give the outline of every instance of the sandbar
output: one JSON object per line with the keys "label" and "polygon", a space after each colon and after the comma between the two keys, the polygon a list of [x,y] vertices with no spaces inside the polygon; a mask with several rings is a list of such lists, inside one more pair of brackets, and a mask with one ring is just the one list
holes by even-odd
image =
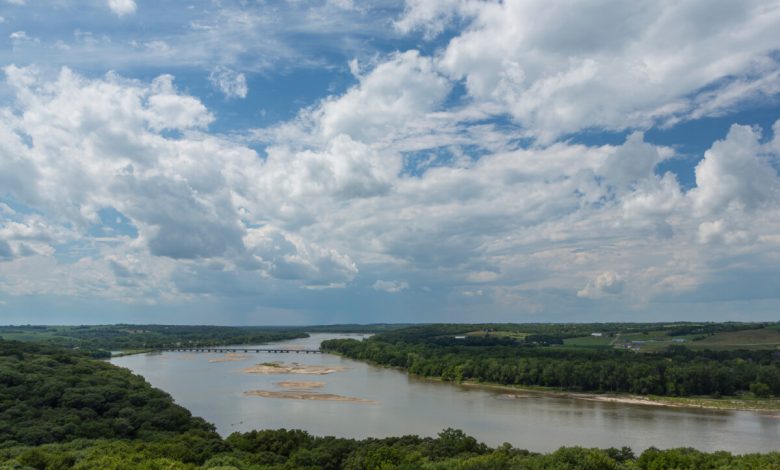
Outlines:
{"label": "sandbar", "polygon": [[294,363],[286,364],[277,362],[267,363],[257,364],[251,367],[245,368],[242,370],[247,373],[258,374],[294,374],[317,375],[324,375],[345,370],[348,368],[338,366],[308,365]]}
{"label": "sandbar", "polygon": [[269,398],[275,398],[324,401],[330,401],[356,403],[363,404],[376,404],[377,402],[360,398],[308,391],[291,391],[293,390],[283,391],[252,390],[244,392],[244,396],[257,396]]}
{"label": "sandbar", "polygon": [[288,389],[300,389],[305,390],[318,388],[322,388],[325,384],[325,382],[313,381],[283,381],[275,383],[278,387]]}

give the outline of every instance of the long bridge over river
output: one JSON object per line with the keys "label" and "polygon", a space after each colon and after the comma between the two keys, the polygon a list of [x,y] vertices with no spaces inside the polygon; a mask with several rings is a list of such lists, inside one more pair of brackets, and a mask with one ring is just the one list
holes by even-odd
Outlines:
{"label": "long bridge over river", "polygon": [[173,348],[162,348],[161,351],[183,352],[204,353],[291,353],[320,354],[323,352],[319,349],[282,348],[254,348],[232,347],[177,347]]}

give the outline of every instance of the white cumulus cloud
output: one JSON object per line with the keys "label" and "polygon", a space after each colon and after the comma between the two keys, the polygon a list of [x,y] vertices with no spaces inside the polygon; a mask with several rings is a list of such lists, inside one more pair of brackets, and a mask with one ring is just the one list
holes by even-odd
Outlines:
{"label": "white cumulus cloud", "polygon": [[780,191],[776,172],[767,157],[761,154],[760,131],[746,126],[733,125],[724,140],[716,142],[706,153],[695,169],[697,187],[692,193],[696,210],[703,214],[711,214],[731,209],[755,209],[770,201],[777,202]]}
{"label": "white cumulus cloud", "polygon": [[409,288],[408,283],[404,281],[392,280],[377,280],[373,285],[374,290],[382,291],[390,293],[398,293]]}
{"label": "white cumulus cloud", "polygon": [[209,76],[209,80],[215,88],[224,94],[226,98],[246,98],[248,92],[248,88],[245,75],[223,66],[219,66],[212,71]]}
{"label": "white cumulus cloud", "polygon": [[586,287],[577,292],[578,297],[598,298],[604,295],[614,295],[619,294],[623,291],[624,283],[620,276],[613,272],[609,271],[597,275],[595,279],[589,281]]}
{"label": "white cumulus cloud", "polygon": [[[589,128],[623,129],[648,127],[654,124],[716,114],[742,100],[777,92],[777,62],[774,53],[780,40],[780,10],[774,2],[754,0],[740,2],[672,1],[633,1],[606,0],[557,3],[538,0],[524,1],[485,2],[477,0],[409,1],[398,24],[403,32],[422,28],[430,35],[440,31],[457,15],[469,26],[456,34],[438,60],[439,67],[454,79],[464,81],[470,97],[479,102],[490,103],[508,113],[534,137],[546,141]],[[698,97],[699,92],[708,87],[709,91]]]}
{"label": "white cumulus cloud", "polygon": [[111,11],[115,14],[120,17],[133,14],[136,12],[137,8],[136,2],[133,0],[108,0],[108,6]]}

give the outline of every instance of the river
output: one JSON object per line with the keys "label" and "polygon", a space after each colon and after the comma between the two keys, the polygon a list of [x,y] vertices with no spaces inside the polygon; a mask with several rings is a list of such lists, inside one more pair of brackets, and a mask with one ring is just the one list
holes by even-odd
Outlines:
{"label": "river", "polygon": [[[513,398],[499,391],[474,387],[466,387],[414,378],[401,371],[378,367],[328,354],[290,354],[249,353],[246,359],[230,362],[209,362],[223,358],[225,354],[166,352],[113,358],[111,362],[143,376],[153,385],[169,393],[177,403],[216,425],[218,432],[225,436],[233,432],[257,429],[304,429],[315,435],[361,438],[415,434],[432,437],[447,427],[457,428],[494,447],[506,441],[516,447],[537,451],[552,451],[561,446],[610,447],[628,446],[639,452],[653,445],[658,448],[693,447],[704,451],[725,450],[736,453],[780,451],[780,419],[775,415],[743,411],[700,410],[598,402],[541,395]],[[279,381],[320,381],[326,384],[316,392],[360,398],[374,403],[320,401],[247,396],[242,393],[251,390],[280,391]],[[275,361],[347,368],[327,375],[275,374],[271,375],[249,374],[242,369],[260,363]],[[312,334],[309,338],[278,342],[273,345],[317,349],[322,340],[356,336],[331,334]]]}

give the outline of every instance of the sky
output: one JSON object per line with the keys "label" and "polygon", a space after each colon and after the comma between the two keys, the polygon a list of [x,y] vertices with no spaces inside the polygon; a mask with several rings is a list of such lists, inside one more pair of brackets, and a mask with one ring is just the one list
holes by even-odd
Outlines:
{"label": "sky", "polygon": [[0,0],[0,324],[67,324],[132,323],[274,325],[397,322],[764,321],[780,317],[780,0],[503,0],[267,0]]}

